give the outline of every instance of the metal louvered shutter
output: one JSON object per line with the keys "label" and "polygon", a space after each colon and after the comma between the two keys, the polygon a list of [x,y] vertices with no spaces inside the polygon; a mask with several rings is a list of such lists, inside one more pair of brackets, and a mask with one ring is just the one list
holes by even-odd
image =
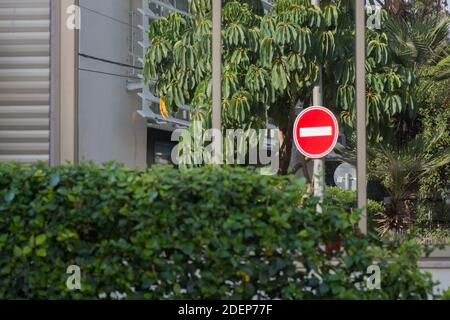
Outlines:
{"label": "metal louvered shutter", "polygon": [[49,161],[50,95],[50,0],[0,0],[0,161],[7,161],[34,162],[40,160]]}

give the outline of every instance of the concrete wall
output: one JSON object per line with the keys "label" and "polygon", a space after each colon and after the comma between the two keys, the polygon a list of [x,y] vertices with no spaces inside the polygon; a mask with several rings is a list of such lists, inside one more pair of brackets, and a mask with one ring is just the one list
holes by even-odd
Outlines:
{"label": "concrete wall", "polygon": [[[113,160],[117,160],[131,167],[143,167],[146,162],[146,122],[135,113],[141,106],[140,100],[135,92],[128,92],[126,84],[130,74],[130,68],[79,56],[78,120],[78,143],[79,160],[93,160],[98,163]],[[131,4],[139,2],[124,0],[80,0],[81,14],[81,29],[79,35],[79,53],[111,61],[129,65],[133,62],[130,56],[130,12],[133,8]]]}
{"label": "concrete wall", "polygon": [[436,293],[450,288],[450,248],[446,247],[448,248],[441,250],[437,250],[432,253],[430,257],[422,259],[419,263],[419,266],[422,271],[431,273],[433,277],[433,280],[440,283],[436,288]]}
{"label": "concrete wall", "polygon": [[443,268],[435,268],[429,269],[425,268],[421,269],[422,271],[431,273],[434,281],[439,282],[439,284],[436,288],[436,293],[437,293],[441,292],[450,288],[450,265],[449,267]]}

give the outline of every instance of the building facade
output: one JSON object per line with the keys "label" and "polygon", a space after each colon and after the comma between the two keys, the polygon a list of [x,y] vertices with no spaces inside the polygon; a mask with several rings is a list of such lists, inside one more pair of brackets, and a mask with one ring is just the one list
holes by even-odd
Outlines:
{"label": "building facade", "polygon": [[174,143],[170,142],[171,131],[188,125],[188,113],[183,111],[166,119],[159,114],[158,98],[152,95],[151,86],[144,86],[142,78],[143,55],[148,46],[146,32],[150,21],[174,11],[183,12],[187,11],[187,1],[165,0],[0,0],[0,161],[11,161],[30,162],[45,161],[52,165],[90,160],[100,163],[113,159],[132,167],[143,168],[146,164],[170,162],[170,151]]}

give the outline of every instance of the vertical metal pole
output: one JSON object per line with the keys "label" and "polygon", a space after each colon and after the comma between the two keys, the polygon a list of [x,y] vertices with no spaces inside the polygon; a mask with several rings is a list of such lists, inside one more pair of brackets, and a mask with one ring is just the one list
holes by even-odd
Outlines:
{"label": "vertical metal pole", "polygon": [[[315,159],[314,162],[313,178],[314,194],[316,197],[320,198],[320,203],[317,207],[318,213],[322,212],[322,204],[324,199],[325,177],[325,159]],[[319,65],[319,79],[316,85],[313,90],[313,102],[314,106],[323,106],[323,89],[322,70],[322,66]],[[320,0],[312,0],[311,4],[318,6],[320,5]]]}
{"label": "vertical metal pole", "polygon": [[366,234],[367,230],[367,151],[366,118],[366,82],[365,61],[366,55],[365,32],[365,1],[361,0],[355,0],[356,22],[356,98],[357,120],[357,190],[358,206],[362,211],[362,217],[359,225],[362,232]]}
{"label": "vertical metal pole", "polygon": [[351,185],[350,174],[346,173],[344,179],[344,189],[347,190],[352,190],[351,187]]}
{"label": "vertical metal pole", "polygon": [[57,108],[58,84],[57,78],[58,74],[57,72],[58,66],[58,56],[59,52],[58,47],[58,36],[59,34],[58,29],[59,25],[56,19],[59,17],[60,3],[56,0],[51,0],[50,3],[50,72],[50,162],[50,166],[55,166],[61,164],[60,157],[59,147],[60,140],[58,136],[60,130],[59,125],[59,112]]}
{"label": "vertical metal pole", "polygon": [[[142,37],[143,48],[142,57],[145,57],[148,49],[150,45],[150,41],[147,33],[146,32],[150,27],[149,17],[146,16],[145,13],[150,11],[149,5],[149,1],[147,0],[142,0],[142,8],[144,12],[143,14],[142,12],[142,24],[143,28]],[[151,93],[149,85],[144,85],[142,91],[142,110],[144,111],[151,112],[151,102],[146,99],[145,97],[147,96],[151,96]]]}
{"label": "vertical metal pole", "polygon": [[[221,103],[222,99],[221,94],[221,67],[222,59],[221,44],[222,46],[221,37],[222,7],[222,0],[213,0],[212,3],[212,129],[221,130],[222,125],[221,112]],[[215,138],[214,143],[214,157],[213,161],[216,165],[221,163],[222,146],[223,140]]]}

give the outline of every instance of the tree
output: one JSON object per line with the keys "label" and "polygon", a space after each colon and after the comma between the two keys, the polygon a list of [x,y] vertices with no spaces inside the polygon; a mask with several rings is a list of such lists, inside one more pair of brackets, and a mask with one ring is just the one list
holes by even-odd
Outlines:
{"label": "tree", "polygon": [[[439,70],[433,82],[430,82],[428,78],[429,72],[422,69],[442,64],[441,61],[449,58],[450,48],[448,44],[449,26],[450,28],[448,15],[442,11],[437,10],[431,11],[427,8],[420,6],[416,7],[412,5],[407,13],[401,15],[389,16],[384,23],[389,37],[389,46],[392,52],[393,60],[406,67],[414,70],[418,87],[422,87],[420,91],[414,90],[414,99],[417,101],[423,100],[423,94],[428,95],[421,84],[424,80],[427,84],[432,85],[436,81],[443,80],[450,75],[448,66]],[[405,143],[419,133],[422,126],[420,118],[417,118],[415,113],[409,114],[401,113],[396,115],[390,141],[396,141],[400,145]],[[415,3],[421,3],[419,0]]]}
{"label": "tree", "polygon": [[[312,6],[309,0],[277,0],[272,10],[263,16],[256,15],[247,4],[234,1],[227,2],[223,9],[223,63],[222,104],[224,129],[266,127],[268,121],[272,121],[283,133],[283,142],[280,152],[281,174],[288,174],[293,142],[292,132],[296,114],[296,106],[300,103],[304,106],[311,104],[311,92],[318,78],[319,65],[323,66],[327,105],[340,116],[342,124],[348,128],[355,128],[355,113],[354,23],[352,9],[347,1],[324,1],[322,7]],[[206,127],[210,127],[211,107],[211,0],[192,0],[190,4],[190,15],[172,14],[151,24],[149,35],[151,45],[145,58],[144,74],[146,79],[156,80],[156,92],[172,112],[184,104],[191,104],[192,119],[203,121]],[[368,72],[368,110],[367,118],[371,137],[375,139],[382,134],[382,129],[397,113],[415,109],[411,93],[414,86],[414,76],[411,70],[393,61],[386,33],[381,30],[367,30],[368,56],[366,68]]]}
{"label": "tree", "polygon": [[419,135],[405,146],[400,147],[395,145],[379,145],[370,149],[371,156],[376,160],[372,163],[371,174],[380,179],[383,185],[386,189],[390,198],[390,203],[379,219],[381,225],[380,232],[384,236],[389,230],[404,231],[415,222],[416,218],[420,180],[434,171],[450,163],[450,147],[444,148],[437,150],[434,147],[446,133],[446,128],[442,128],[439,132],[435,132],[434,136],[425,136]]}
{"label": "tree", "polygon": [[[253,13],[260,16],[264,15],[264,8],[262,3],[261,0],[240,0],[241,3],[245,3],[249,5],[249,7]],[[236,0],[222,0],[223,5]]]}
{"label": "tree", "polygon": [[[432,145],[432,153],[440,153],[444,150],[450,148],[450,133],[449,129],[450,119],[450,94],[448,89],[450,88],[450,61],[449,56],[435,66],[429,66],[421,68],[419,76],[421,80],[416,92],[418,103],[420,107],[418,111],[418,116],[424,136],[430,139],[436,135],[436,131],[440,129],[444,131],[442,138]],[[450,198],[450,163],[420,178],[420,193],[422,214],[421,218],[429,223],[432,222],[429,213],[434,211],[436,207],[432,204]],[[445,216],[449,217],[449,211]]]}
{"label": "tree", "polygon": [[417,114],[399,113],[394,117],[392,132],[384,142],[384,146],[378,146],[372,154],[375,165],[372,172],[381,180],[391,198],[391,202],[381,219],[383,234],[391,229],[398,230],[405,229],[415,222],[418,212],[421,220],[424,220],[424,209],[434,207],[429,200],[436,202],[441,201],[448,196],[449,153],[450,143],[448,128],[450,117],[450,97],[448,90],[450,77],[449,48],[449,16],[437,1],[418,0],[416,1],[396,1],[397,8],[390,7],[386,1],[387,10],[396,10],[396,14],[388,16],[384,23],[389,39],[388,43],[394,61],[414,71],[417,83],[413,95],[417,105]]}
{"label": "tree", "polygon": [[389,45],[393,53],[394,60],[399,63],[406,66],[410,66],[417,70],[426,65],[434,65],[447,56],[449,52],[448,38],[449,34],[449,15],[444,11],[429,11],[429,8],[419,6],[404,17],[400,15],[392,15],[387,18],[385,22],[387,32],[389,36]]}

